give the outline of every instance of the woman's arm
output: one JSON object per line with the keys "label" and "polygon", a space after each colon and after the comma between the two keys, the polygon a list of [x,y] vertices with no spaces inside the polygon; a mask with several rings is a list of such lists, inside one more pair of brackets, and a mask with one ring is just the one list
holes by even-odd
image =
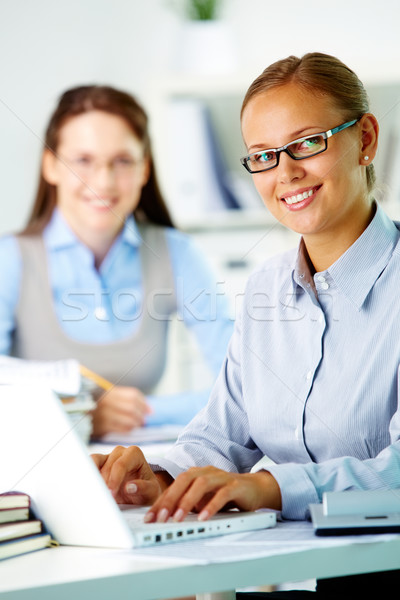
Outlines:
{"label": "woman's arm", "polygon": [[308,504],[321,502],[323,493],[329,491],[366,490],[400,488],[400,443],[399,439],[379,453],[376,457],[364,461],[350,456],[340,457],[319,463],[270,465],[269,469],[279,485],[282,496],[282,513],[285,518],[302,520],[308,517]]}
{"label": "woman's arm", "polygon": [[191,238],[175,230],[167,230],[167,237],[175,283],[177,303],[178,318],[182,319],[185,325],[194,335],[201,351],[214,376],[218,374],[225,356],[229,340],[233,332],[234,322],[232,314],[231,300],[227,295],[225,282],[219,280],[210,265],[207,258],[196,245]]}
{"label": "woman's arm", "polygon": [[12,337],[15,326],[15,310],[18,302],[22,270],[22,263],[17,241],[14,236],[5,236],[0,239],[0,354],[9,354],[12,347]]}

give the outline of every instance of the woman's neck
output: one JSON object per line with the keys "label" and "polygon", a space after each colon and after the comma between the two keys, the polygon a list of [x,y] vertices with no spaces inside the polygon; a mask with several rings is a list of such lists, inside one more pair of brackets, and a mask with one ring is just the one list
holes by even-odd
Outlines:
{"label": "woman's neck", "polygon": [[371,222],[376,212],[376,205],[374,202],[365,213],[364,215],[359,215],[355,217],[351,228],[343,229],[333,233],[331,231],[325,234],[322,231],[317,234],[304,235],[303,238],[309,257],[317,273],[326,270],[339,259],[362,234]]}
{"label": "woman's neck", "polygon": [[80,227],[80,223],[71,223],[71,222],[67,215],[62,213],[63,217],[74,234],[82,244],[86,246],[93,254],[95,267],[98,271],[115,240],[118,236],[123,226],[123,224],[117,231],[113,230],[91,230],[86,227]]}
{"label": "woman's neck", "polygon": [[101,265],[103,262],[116,238],[115,236],[109,238],[105,238],[104,235],[94,236],[96,235],[89,236],[85,235],[85,239],[82,239],[78,234],[79,239],[85,246],[89,248],[93,254],[94,258],[94,263],[96,270],[99,270]]}

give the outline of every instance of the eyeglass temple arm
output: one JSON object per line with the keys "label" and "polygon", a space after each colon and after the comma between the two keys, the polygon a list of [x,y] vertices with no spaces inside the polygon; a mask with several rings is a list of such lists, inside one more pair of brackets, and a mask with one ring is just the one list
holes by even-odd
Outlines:
{"label": "eyeglass temple arm", "polygon": [[354,119],[354,120],[347,122],[332,129],[326,132],[328,138],[329,137],[330,137],[336,133],[341,131],[355,124],[359,119]]}

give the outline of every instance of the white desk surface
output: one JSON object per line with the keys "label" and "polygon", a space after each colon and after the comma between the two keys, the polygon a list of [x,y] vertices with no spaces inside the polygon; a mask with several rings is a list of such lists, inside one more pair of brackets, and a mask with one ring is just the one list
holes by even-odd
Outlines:
{"label": "white desk surface", "polygon": [[209,593],[221,592],[220,598],[233,598],[233,589],[320,577],[326,577],[380,570],[400,569],[400,535],[388,538],[375,536],[374,541],[346,545],[346,540],[336,546],[330,546],[329,541],[321,547],[320,538],[317,547],[295,552],[288,541],[278,554],[263,557],[210,564],[180,564],[171,562],[167,556],[158,558],[138,556],[138,551],[67,547],[48,549],[9,559],[0,562],[0,600],[55,600],[75,600],[93,598],[97,600],[121,599],[150,600],[199,594],[209,598]]}
{"label": "white desk surface", "polygon": [[[177,553],[171,546],[182,546],[186,544],[175,544],[161,548],[158,556],[149,556],[148,551],[87,548],[64,546],[40,551],[0,561],[0,600],[85,600],[92,598],[96,600],[156,600],[197,594],[201,600],[220,600],[234,600],[234,589],[301,580],[400,568],[400,535],[394,536],[374,536],[373,542],[349,544],[345,538],[333,547],[328,540],[317,538],[316,547],[308,547],[296,552],[296,544],[284,540],[277,552],[261,557],[234,557],[234,563],[230,558],[223,562],[204,564],[203,549],[191,554],[200,558],[197,565],[171,558]],[[149,444],[142,448],[149,459],[164,453],[164,444]],[[109,452],[113,447],[100,444],[90,446],[89,452]]]}

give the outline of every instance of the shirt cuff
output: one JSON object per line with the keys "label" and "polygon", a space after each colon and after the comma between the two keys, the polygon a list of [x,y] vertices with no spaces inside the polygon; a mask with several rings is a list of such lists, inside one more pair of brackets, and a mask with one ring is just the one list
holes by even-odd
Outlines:
{"label": "shirt cuff", "polygon": [[159,457],[159,460],[157,456],[156,462],[152,461],[149,465],[153,472],[165,471],[175,479],[182,472],[186,470],[181,468],[175,463],[167,459]]}
{"label": "shirt cuff", "polygon": [[310,479],[304,471],[303,465],[298,464],[288,463],[289,464],[269,465],[263,469],[270,472],[276,480],[281,490],[282,504],[282,509],[281,513],[283,518],[293,520],[304,520],[309,518],[309,504],[320,502],[317,491]]}

